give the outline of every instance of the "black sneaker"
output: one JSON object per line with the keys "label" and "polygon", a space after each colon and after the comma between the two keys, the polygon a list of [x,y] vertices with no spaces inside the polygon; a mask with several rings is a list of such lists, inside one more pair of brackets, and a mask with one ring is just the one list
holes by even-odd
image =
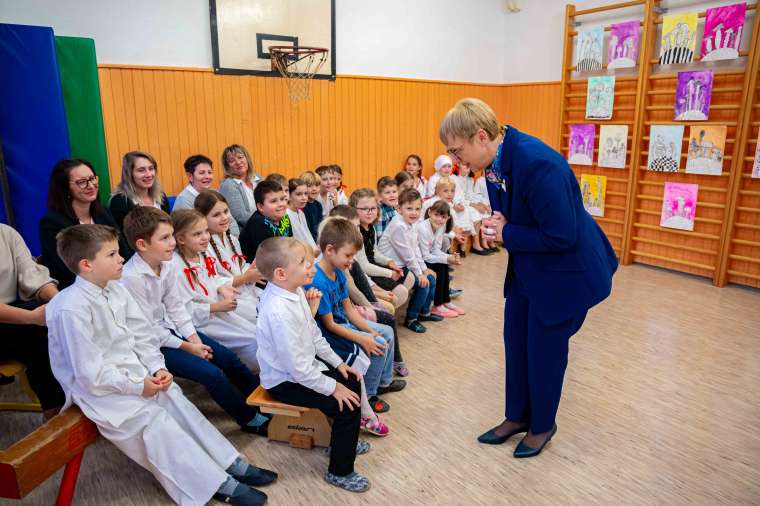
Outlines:
{"label": "black sneaker", "polygon": [[487,256],[493,253],[489,250],[482,249],[480,250],[473,248],[469,251],[473,254],[481,256]]}
{"label": "black sneaker", "polygon": [[449,291],[449,297],[452,299],[456,298],[462,294],[463,290],[462,289],[450,288]]}
{"label": "black sneaker", "polygon": [[260,491],[242,484],[238,484],[232,494],[225,494],[218,492],[214,494],[214,498],[222,502],[236,506],[263,506],[267,501],[267,495]]}
{"label": "black sneaker", "polygon": [[388,403],[381,399],[376,395],[373,395],[375,396],[370,397],[368,401],[371,407],[375,413],[384,413],[390,411],[390,406]]}
{"label": "black sneaker", "polygon": [[444,317],[430,313],[426,315],[420,314],[418,318],[419,322],[438,322],[443,321]]}
{"label": "black sneaker", "polygon": [[249,464],[244,474],[231,474],[231,476],[243,484],[250,486],[254,486],[258,487],[267,485],[277,480],[278,473]]}
{"label": "black sneaker", "polygon": [[389,385],[385,386],[380,385],[377,391],[378,395],[380,395],[392,392],[397,392],[402,390],[406,387],[407,383],[405,380],[398,379],[394,379]]}
{"label": "black sneaker", "polygon": [[426,332],[426,328],[417,320],[412,320],[404,323],[404,326],[416,333],[424,333]]}

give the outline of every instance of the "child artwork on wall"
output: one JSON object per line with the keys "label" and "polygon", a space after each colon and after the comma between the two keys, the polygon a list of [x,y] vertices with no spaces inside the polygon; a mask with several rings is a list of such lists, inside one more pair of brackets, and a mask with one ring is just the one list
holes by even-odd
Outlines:
{"label": "child artwork on wall", "polygon": [[698,18],[698,12],[678,14],[664,16],[662,26],[662,33],[660,51],[660,64],[666,65],[670,64],[687,63],[692,61],[696,47],[696,38]]}
{"label": "child artwork on wall", "polygon": [[689,173],[711,175],[721,175],[722,170],[727,130],[726,126],[692,125],[690,128],[690,137],[688,145],[688,153],[685,173]]}
{"label": "child artwork on wall", "polygon": [[731,5],[706,9],[704,31],[701,46],[701,61],[712,61],[738,58],[746,12],[746,3],[739,3]]}
{"label": "child artwork on wall", "polygon": [[698,71],[678,72],[677,81],[674,115],[674,120],[708,120],[709,114],[713,82],[713,73],[710,69],[703,71]]}
{"label": "child artwork on wall", "polygon": [[610,28],[610,34],[608,50],[608,69],[625,68],[635,67],[637,65],[639,40],[640,21],[630,21],[621,23],[612,24]]}
{"label": "child artwork on wall", "polygon": [[752,173],[751,176],[753,178],[760,178],[760,130],[758,133],[758,137],[757,141]]}
{"label": "child artwork on wall", "polygon": [[648,153],[648,162],[647,166],[649,170],[665,172],[677,172],[680,164],[684,127],[683,125],[653,125],[650,130],[650,135]]}
{"label": "child artwork on wall", "polygon": [[601,125],[600,132],[598,167],[621,168],[625,168],[626,162],[626,154],[628,130],[628,125]]}
{"label": "child artwork on wall", "polygon": [[602,66],[602,57],[604,29],[601,25],[587,30],[579,30],[576,42],[576,71],[583,72],[601,70]]}
{"label": "child artwork on wall", "polygon": [[570,135],[568,151],[568,162],[572,164],[585,165],[593,165],[593,160],[596,125],[592,124],[572,124],[570,127]]}
{"label": "child artwork on wall", "polygon": [[587,87],[586,114],[586,119],[611,119],[613,111],[615,76],[599,76],[597,77],[589,77]]}
{"label": "child artwork on wall", "polygon": [[604,217],[604,208],[607,177],[602,175],[581,174],[580,186],[583,200],[584,208],[593,216]]}
{"label": "child artwork on wall", "polygon": [[697,202],[698,185],[694,184],[674,183],[666,182],[664,187],[663,204],[661,215],[660,226],[670,228],[682,230],[693,231]]}

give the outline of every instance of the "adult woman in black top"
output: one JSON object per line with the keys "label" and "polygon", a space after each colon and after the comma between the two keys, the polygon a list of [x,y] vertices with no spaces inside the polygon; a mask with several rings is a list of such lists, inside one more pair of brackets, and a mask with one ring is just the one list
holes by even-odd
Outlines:
{"label": "adult woman in black top", "polygon": [[[66,159],[56,163],[50,175],[48,195],[48,213],[40,220],[39,230],[42,253],[42,263],[49,269],[51,277],[58,281],[58,288],[61,289],[73,283],[75,277],[58,256],[56,248],[56,235],[63,229],[76,224],[100,224],[116,227],[116,223],[110,213],[99,204],[98,197],[98,178],[90,162],[80,159]],[[132,251],[120,235],[120,254],[126,259],[132,256]]]}
{"label": "adult woman in black top", "polygon": [[122,179],[112,194],[109,204],[109,210],[114,218],[120,230],[122,229],[123,221],[125,217],[131,210],[140,205],[156,207],[168,213],[170,212],[168,201],[165,194],[162,190],[157,175],[157,162],[149,153],[138,151],[133,151],[124,155],[122,162]]}

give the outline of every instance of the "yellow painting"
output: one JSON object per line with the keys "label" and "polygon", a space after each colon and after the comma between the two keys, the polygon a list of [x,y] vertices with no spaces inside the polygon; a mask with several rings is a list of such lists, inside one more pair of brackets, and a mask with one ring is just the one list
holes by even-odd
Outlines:
{"label": "yellow painting", "polygon": [[667,65],[672,64],[687,63],[693,61],[694,53],[696,49],[696,44],[698,17],[698,12],[678,14],[664,16],[662,26],[662,30],[660,50],[660,64]]}
{"label": "yellow painting", "polygon": [[607,177],[602,175],[581,174],[580,186],[583,200],[584,208],[593,216],[604,217],[604,209],[606,189]]}

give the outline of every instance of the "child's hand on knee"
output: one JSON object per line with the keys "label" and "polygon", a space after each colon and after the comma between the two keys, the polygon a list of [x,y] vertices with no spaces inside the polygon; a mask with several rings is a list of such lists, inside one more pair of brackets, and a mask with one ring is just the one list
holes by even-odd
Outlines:
{"label": "child's hand on knee", "polygon": [[416,277],[418,281],[420,287],[422,288],[426,288],[429,286],[429,282],[425,273],[424,273]]}
{"label": "child's hand on knee", "polygon": [[358,394],[349,389],[337,381],[335,389],[332,395],[338,403],[339,411],[343,411],[344,404],[349,410],[353,411],[355,407],[360,407],[360,398]]}
{"label": "child's hand on knee", "polygon": [[165,369],[160,369],[154,374],[154,378],[159,381],[160,390],[167,391],[173,381],[173,375]]}
{"label": "child's hand on knee", "polygon": [[362,382],[363,376],[359,372],[345,363],[341,363],[337,368],[337,369],[342,375],[347,380],[350,373],[356,377],[357,381]]}
{"label": "child's hand on knee", "polygon": [[157,377],[147,376],[144,380],[144,386],[142,396],[148,398],[152,397],[162,390],[161,384]]}

